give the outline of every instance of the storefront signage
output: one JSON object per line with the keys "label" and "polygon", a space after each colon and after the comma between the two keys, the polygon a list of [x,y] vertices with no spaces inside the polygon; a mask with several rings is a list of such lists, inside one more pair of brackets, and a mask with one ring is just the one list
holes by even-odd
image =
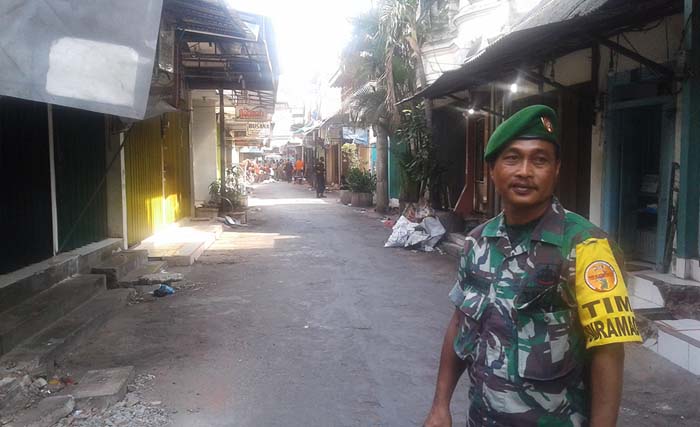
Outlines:
{"label": "storefront signage", "polygon": [[266,119],[266,110],[253,110],[242,108],[237,110],[238,112],[238,118],[245,119]]}
{"label": "storefront signage", "polygon": [[270,133],[270,122],[247,122],[246,135],[249,137],[268,137]]}

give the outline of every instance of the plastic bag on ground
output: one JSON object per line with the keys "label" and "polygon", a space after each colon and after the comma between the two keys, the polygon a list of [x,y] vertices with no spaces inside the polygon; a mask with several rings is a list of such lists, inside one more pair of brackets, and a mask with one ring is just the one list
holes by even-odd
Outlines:
{"label": "plastic bag on ground", "polygon": [[423,245],[424,248],[434,248],[441,239],[445,234],[446,230],[438,218],[434,217],[427,217],[421,222],[420,227],[429,235],[429,239],[427,239]]}
{"label": "plastic bag on ground", "polygon": [[401,216],[396,222],[392,229],[393,230],[391,235],[383,247],[405,247],[408,239],[410,235],[415,229],[419,224],[409,221],[405,216]]}

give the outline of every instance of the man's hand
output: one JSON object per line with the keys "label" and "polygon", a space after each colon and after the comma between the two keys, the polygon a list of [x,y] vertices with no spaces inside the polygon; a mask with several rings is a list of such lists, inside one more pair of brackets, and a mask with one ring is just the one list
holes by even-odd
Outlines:
{"label": "man's hand", "polygon": [[452,427],[452,422],[450,410],[449,406],[445,407],[444,405],[437,406],[433,405],[430,412],[423,425],[425,427]]}
{"label": "man's hand", "polygon": [[442,348],[435,393],[431,410],[424,424],[427,427],[451,427],[450,403],[452,395],[460,377],[466,368],[466,363],[458,357],[453,348],[453,342],[459,330],[460,324],[463,319],[463,315],[459,309],[456,309],[448,325],[445,335]]}
{"label": "man's hand", "polygon": [[620,343],[598,346],[592,350],[591,369],[591,387],[590,391],[591,405],[591,412],[590,427],[612,427],[616,426],[621,398],[623,383],[624,351],[624,346]]}

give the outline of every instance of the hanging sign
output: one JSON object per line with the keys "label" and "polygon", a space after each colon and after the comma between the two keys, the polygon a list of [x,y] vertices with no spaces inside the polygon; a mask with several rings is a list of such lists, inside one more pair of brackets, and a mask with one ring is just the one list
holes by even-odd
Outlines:
{"label": "hanging sign", "polygon": [[266,119],[266,110],[253,110],[242,108],[237,110],[238,118],[245,119]]}
{"label": "hanging sign", "polygon": [[246,135],[249,137],[268,137],[270,134],[270,122],[247,122]]}

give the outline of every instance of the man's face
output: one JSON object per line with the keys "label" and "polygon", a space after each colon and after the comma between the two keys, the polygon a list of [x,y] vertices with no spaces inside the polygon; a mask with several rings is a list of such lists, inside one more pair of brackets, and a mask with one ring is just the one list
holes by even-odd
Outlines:
{"label": "man's face", "polygon": [[559,174],[560,162],[557,158],[555,145],[549,141],[536,139],[522,139],[513,141],[500,152],[493,165],[490,172],[496,190],[501,196],[504,202],[514,207],[527,208],[537,206],[548,202],[553,194]]}

